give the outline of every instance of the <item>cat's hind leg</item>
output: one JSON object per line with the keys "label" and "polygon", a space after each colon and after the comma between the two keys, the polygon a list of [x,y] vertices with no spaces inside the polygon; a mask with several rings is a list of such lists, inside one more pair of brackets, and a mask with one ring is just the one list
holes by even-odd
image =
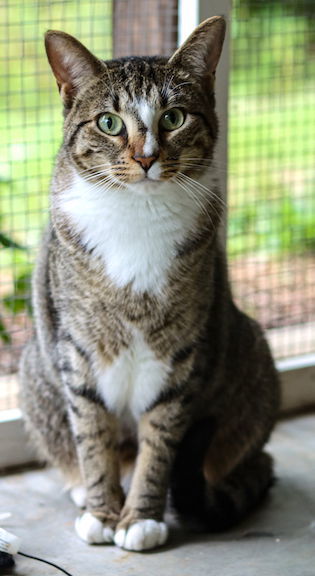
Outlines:
{"label": "cat's hind leg", "polygon": [[[37,341],[31,341],[27,346],[21,359],[20,374],[20,393],[25,424],[32,441],[42,459],[59,467],[65,479],[66,489],[70,491],[70,497],[78,508],[86,508],[87,502],[87,491],[83,484],[79,468],[76,449],[65,400],[60,381],[58,387],[58,378],[51,382],[42,366],[38,349]],[[88,512],[84,512],[82,516],[77,519],[75,527],[77,532],[81,538],[89,543],[112,542],[113,538],[113,529],[107,530],[101,521]]]}
{"label": "cat's hind leg", "polygon": [[44,369],[36,340],[32,340],[27,345],[21,358],[19,378],[21,407],[25,426],[33,445],[36,449],[40,458],[53,464],[60,468],[69,484],[79,477],[78,463],[75,445],[61,383],[54,373],[54,378],[48,375]]}
{"label": "cat's hind leg", "polygon": [[[255,452],[239,463],[226,477],[221,479],[215,484],[211,484],[207,481],[204,469],[204,451],[210,434],[209,423],[203,423],[200,428],[204,428],[203,435],[198,433],[196,437],[192,434],[191,438],[185,440],[186,444],[179,453],[173,469],[171,481],[171,499],[173,507],[181,520],[186,521],[197,520],[205,530],[216,532],[230,528],[240,521],[261,502],[274,482],[273,463],[270,455],[262,451]],[[199,438],[198,447],[195,441]]]}

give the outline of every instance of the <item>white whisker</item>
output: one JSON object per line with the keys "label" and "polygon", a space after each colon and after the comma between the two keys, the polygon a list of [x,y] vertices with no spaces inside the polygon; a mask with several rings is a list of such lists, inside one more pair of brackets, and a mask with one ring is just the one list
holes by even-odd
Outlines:
{"label": "white whisker", "polygon": [[161,95],[166,98],[168,93],[169,87],[170,89],[170,84],[171,84],[174,78],[174,72],[170,78],[168,78],[167,86],[166,84],[167,78],[166,74],[165,76],[163,86],[161,91]]}
{"label": "white whisker", "polygon": [[193,83],[189,81],[186,81],[179,84],[178,84],[171,88],[168,85],[168,90],[166,95],[168,99],[169,102],[176,99],[177,95],[180,94],[180,88],[185,85],[190,85]]}
{"label": "white whisker", "polygon": [[[181,177],[182,181],[184,181],[188,186],[190,190],[194,190],[195,195],[202,199],[203,205],[209,205],[209,201],[212,197],[224,207],[225,207],[225,203],[214,191],[195,180],[183,173],[179,173]],[[211,209],[217,216],[220,221],[221,218],[221,213],[217,206],[213,203],[211,203]]]}
{"label": "white whisker", "polygon": [[80,169],[79,171],[80,175],[84,174],[85,173],[94,170],[98,168],[108,167],[112,165],[109,163],[104,163],[104,162],[101,164],[95,165],[89,168],[87,168],[83,170]]}
{"label": "white whisker", "polygon": [[107,163],[103,162],[102,164],[94,165],[89,168],[82,170],[78,170],[78,171],[80,175],[81,176],[89,172],[93,174],[96,169],[102,168],[105,170],[111,169],[115,170],[116,169],[125,169],[125,165],[121,163],[114,164],[110,163]]}
{"label": "white whisker", "polygon": [[180,174],[197,189],[199,189],[200,193],[206,194],[209,195],[214,198],[224,207],[226,207],[226,204],[223,199],[219,196],[210,188],[206,186],[198,181],[183,173]]}
{"label": "white whisker", "polygon": [[203,203],[201,198],[198,195],[197,197],[195,191],[189,185],[189,183],[184,180],[181,173],[177,173],[176,177],[175,179],[178,184],[192,199],[200,210],[207,218],[210,222],[213,229],[214,229],[214,224],[210,214],[207,209],[205,204]]}

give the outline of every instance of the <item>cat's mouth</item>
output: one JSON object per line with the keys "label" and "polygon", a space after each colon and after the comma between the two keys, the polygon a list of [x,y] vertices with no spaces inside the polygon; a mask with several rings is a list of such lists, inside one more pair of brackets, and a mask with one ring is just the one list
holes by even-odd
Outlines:
{"label": "cat's mouth", "polygon": [[143,176],[139,178],[139,180],[135,183],[140,182],[153,182],[157,183],[162,181],[161,178],[156,178],[151,176],[147,174],[144,174]]}
{"label": "cat's mouth", "polygon": [[133,190],[137,189],[141,192],[146,192],[151,191],[156,188],[162,185],[163,184],[163,180],[150,177],[151,176],[144,176],[135,181],[130,182],[128,186],[128,187],[131,186]]}
{"label": "cat's mouth", "polygon": [[151,170],[136,174],[130,174],[128,179],[130,184],[135,184],[135,185],[143,183],[148,184],[159,184],[166,180],[163,177],[163,172],[160,170],[152,170],[151,168]]}

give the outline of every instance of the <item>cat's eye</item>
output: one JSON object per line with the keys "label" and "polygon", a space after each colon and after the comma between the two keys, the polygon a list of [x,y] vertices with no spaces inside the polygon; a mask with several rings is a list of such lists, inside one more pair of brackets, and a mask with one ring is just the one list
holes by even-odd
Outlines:
{"label": "cat's eye", "polygon": [[124,127],[124,123],[120,116],[110,113],[105,113],[100,116],[97,123],[99,128],[105,133],[112,136],[116,136],[120,134]]}
{"label": "cat's eye", "polygon": [[185,120],[185,116],[183,111],[179,108],[172,108],[163,113],[160,119],[160,127],[167,131],[172,131],[177,129],[181,127]]}

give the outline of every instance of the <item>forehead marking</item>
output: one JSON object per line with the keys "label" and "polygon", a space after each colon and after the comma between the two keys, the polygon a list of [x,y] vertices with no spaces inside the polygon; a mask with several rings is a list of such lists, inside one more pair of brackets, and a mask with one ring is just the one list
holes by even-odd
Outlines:
{"label": "forehead marking", "polygon": [[136,107],[138,113],[141,119],[147,130],[144,143],[143,150],[143,154],[146,156],[152,156],[157,152],[158,148],[158,144],[157,139],[154,133],[154,121],[156,114],[156,109],[153,105],[152,107],[146,100],[142,99],[137,102]]}
{"label": "forehead marking", "polygon": [[140,117],[146,128],[151,129],[152,129],[154,118],[156,113],[156,109],[143,99],[141,99],[136,105],[137,111]]}

